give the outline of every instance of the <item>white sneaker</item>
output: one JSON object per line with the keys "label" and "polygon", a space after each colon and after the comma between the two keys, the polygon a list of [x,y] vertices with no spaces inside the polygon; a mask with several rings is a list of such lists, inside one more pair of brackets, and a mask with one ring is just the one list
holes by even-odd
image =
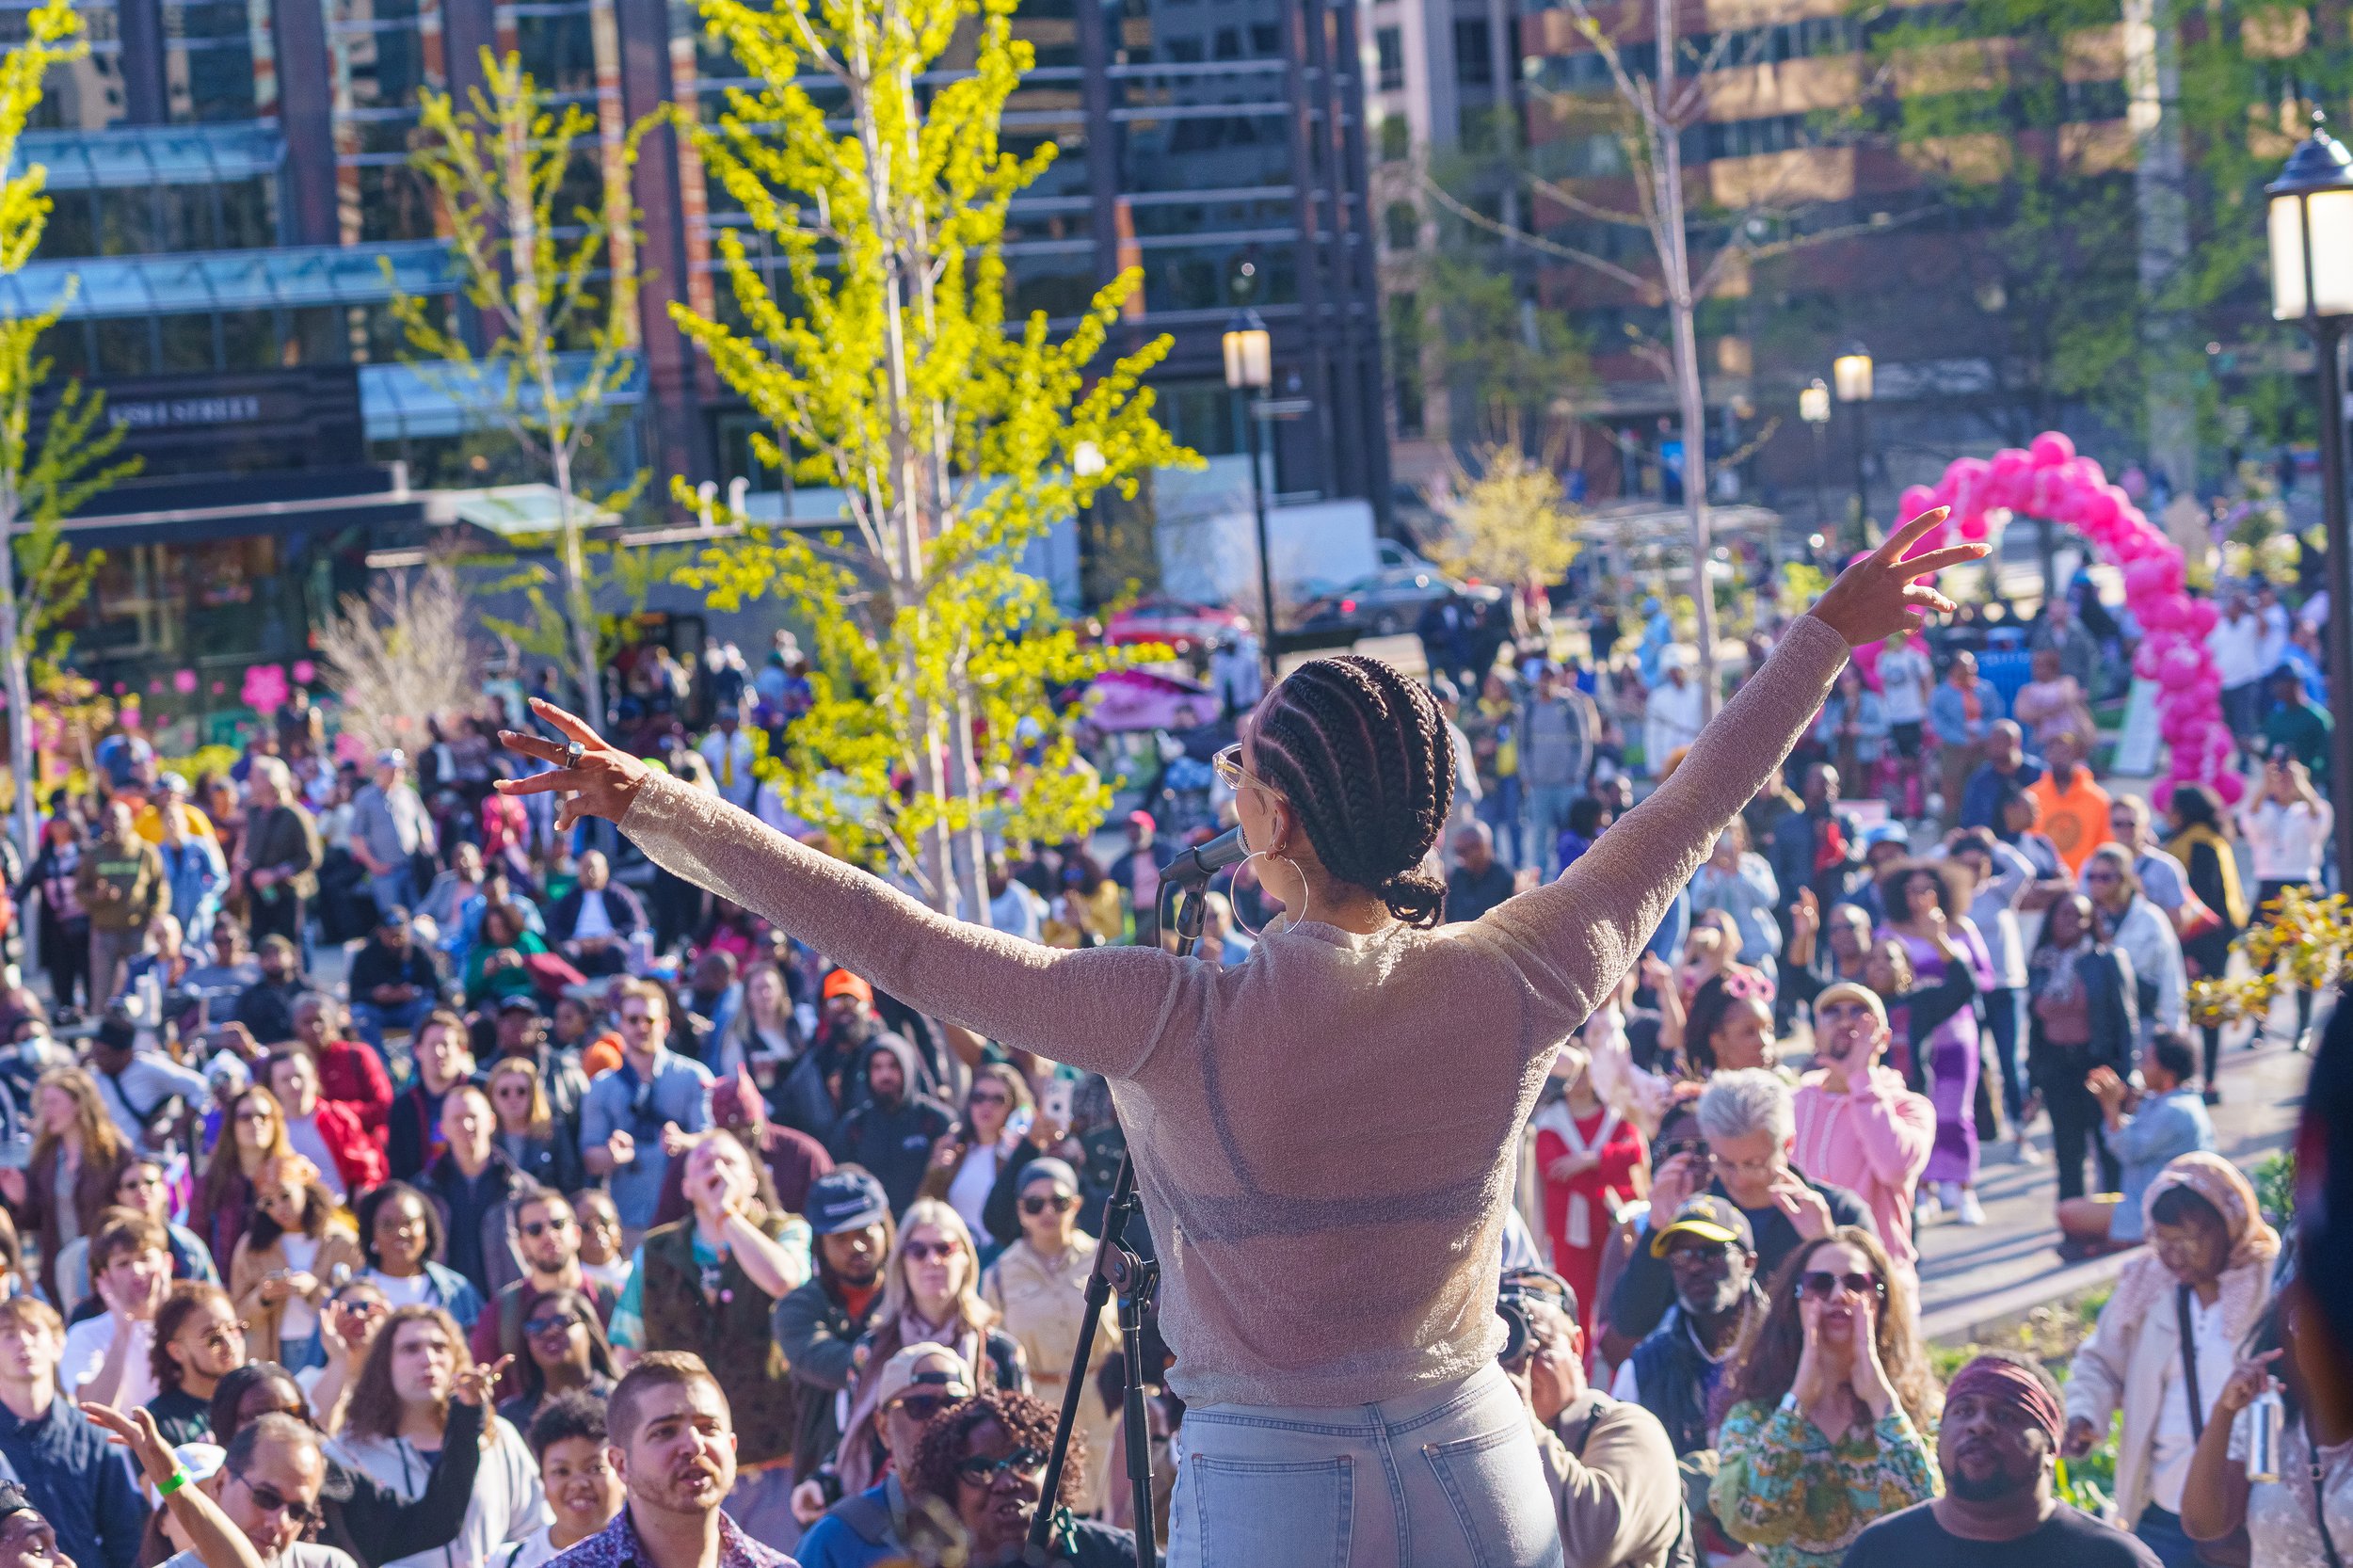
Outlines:
{"label": "white sneaker", "polygon": [[2013,1146],[2013,1160],[2015,1163],[2030,1165],[2042,1163],[2044,1159],[2038,1147],[2023,1136],[2015,1140]]}
{"label": "white sneaker", "polygon": [[1962,1206],[1964,1190],[1960,1182],[1947,1180],[1939,1183],[1938,1193],[1941,1207],[1947,1210],[1957,1210]]}
{"label": "white sneaker", "polygon": [[1964,1226],[1981,1226],[1987,1223],[1987,1217],[1974,1190],[1964,1190],[1960,1200],[1957,1223]]}
{"label": "white sneaker", "polygon": [[1916,1191],[1913,1219],[1915,1226],[1927,1224],[1937,1218],[1942,1208],[1937,1194],[1932,1189],[1923,1186]]}

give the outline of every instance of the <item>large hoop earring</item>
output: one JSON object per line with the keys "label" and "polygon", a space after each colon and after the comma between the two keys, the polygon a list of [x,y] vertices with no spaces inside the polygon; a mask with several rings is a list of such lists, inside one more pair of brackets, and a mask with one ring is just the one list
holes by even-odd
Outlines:
{"label": "large hoop earring", "polygon": [[[1295,925],[1304,918],[1304,908],[1308,899],[1307,885],[1295,860],[1287,855],[1278,853],[1273,856],[1289,865],[1301,884],[1303,913],[1295,917],[1286,910],[1286,931]],[[1260,939],[1266,928],[1264,924],[1255,932],[1242,921],[1238,909],[1234,911],[1234,923],[1255,943]],[[1244,858],[1243,864],[1268,857],[1266,851],[1254,851]],[[1261,877],[1260,886],[1264,891],[1264,885]]]}

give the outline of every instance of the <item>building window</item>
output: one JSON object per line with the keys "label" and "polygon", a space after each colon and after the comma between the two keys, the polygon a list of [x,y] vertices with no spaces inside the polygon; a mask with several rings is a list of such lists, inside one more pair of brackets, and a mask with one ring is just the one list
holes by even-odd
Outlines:
{"label": "building window", "polygon": [[1384,90],[1401,89],[1405,84],[1405,65],[1401,30],[1395,26],[1376,29],[1375,42],[1377,63],[1377,86]]}
{"label": "building window", "polygon": [[1411,126],[1401,115],[1390,115],[1380,121],[1381,156],[1385,162],[1401,162],[1409,155],[1411,148]]}
{"label": "building window", "polygon": [[1389,249],[1398,252],[1411,251],[1417,247],[1420,221],[1418,212],[1411,203],[1401,201],[1389,204],[1385,215],[1385,240]]}
{"label": "building window", "polygon": [[1424,433],[1425,420],[1420,367],[1421,323],[1417,296],[1409,292],[1391,296],[1388,301],[1387,341],[1390,347],[1391,380],[1394,390],[1397,433],[1400,437],[1417,437]]}
{"label": "building window", "polygon": [[1488,22],[1483,19],[1458,20],[1453,24],[1457,81],[1462,85],[1484,87],[1494,85],[1491,35]]}

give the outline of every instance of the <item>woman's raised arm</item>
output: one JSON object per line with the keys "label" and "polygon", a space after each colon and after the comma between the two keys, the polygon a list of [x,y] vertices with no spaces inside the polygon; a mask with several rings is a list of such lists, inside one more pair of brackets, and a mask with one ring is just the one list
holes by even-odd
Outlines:
{"label": "woman's raised arm", "polygon": [[1854,647],[1922,626],[1929,613],[1951,613],[1955,604],[1923,578],[1986,554],[1982,544],[1966,544],[1902,557],[1946,516],[1941,507],[1913,520],[1869,555],[1850,565],[1701,733],[1672,776],[1602,836],[1559,880],[1507,900],[1477,922],[1481,934],[1497,938],[1529,982],[1538,1021],[1530,1048],[1548,1048],[1574,1030],[1623,973],[1725,826],[1784,760],[1819,707]]}
{"label": "woman's raised arm", "polygon": [[569,739],[568,745],[513,731],[501,732],[508,747],[556,765],[552,771],[495,784],[504,794],[576,791],[561,802],[555,825],[559,833],[585,815],[613,821],[660,866],[751,910],[913,1007],[1090,1072],[1130,1076],[1150,1049],[1181,985],[1209,972],[1153,948],[1050,949],[941,915],[868,873],[808,848],[715,796],[692,788],[603,741],[580,718],[535,698],[534,711]]}

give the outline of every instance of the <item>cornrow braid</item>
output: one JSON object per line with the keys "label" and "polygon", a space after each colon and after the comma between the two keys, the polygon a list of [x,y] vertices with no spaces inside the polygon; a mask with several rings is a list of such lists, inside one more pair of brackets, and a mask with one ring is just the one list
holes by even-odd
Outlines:
{"label": "cornrow braid", "polygon": [[1348,656],[1310,661],[1295,669],[1270,695],[1253,732],[1254,761],[1260,777],[1289,799],[1323,867],[1337,879],[1375,891],[1395,918],[1412,926],[1434,927],[1443,916],[1444,885],[1419,869],[1451,810],[1455,767],[1448,728],[1429,689],[1377,658]]}

